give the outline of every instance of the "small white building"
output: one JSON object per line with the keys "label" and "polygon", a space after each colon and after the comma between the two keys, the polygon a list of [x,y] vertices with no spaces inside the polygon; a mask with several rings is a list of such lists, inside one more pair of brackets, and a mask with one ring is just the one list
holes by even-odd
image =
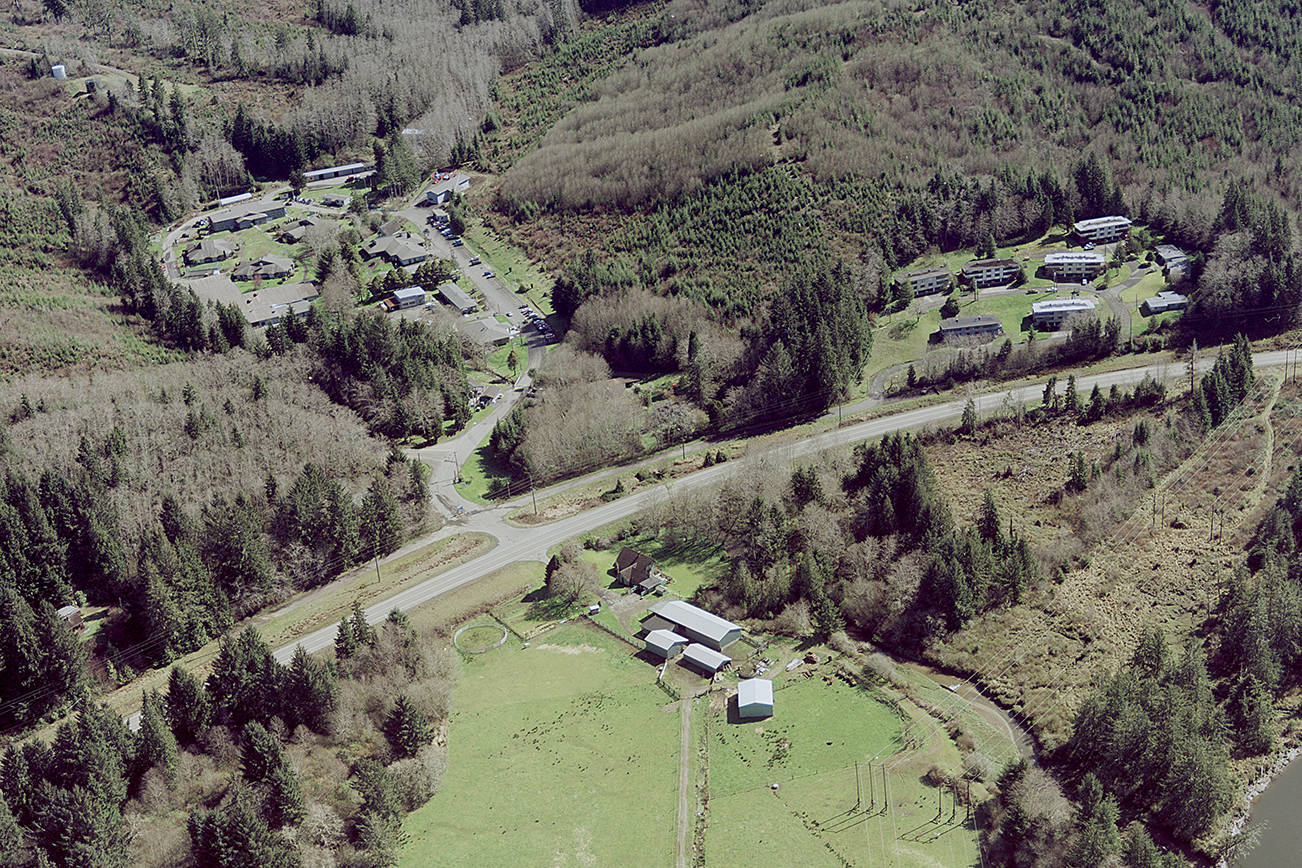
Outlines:
{"label": "small white building", "polygon": [[650,631],[645,638],[645,644],[646,650],[665,659],[671,659],[679,655],[688,644],[689,640],[672,631],[664,629]]}
{"label": "small white building", "polygon": [[51,67],[52,77],[57,80],[66,80],[67,76],[65,64],[56,64]]}
{"label": "small white building", "polygon": [[425,303],[426,297],[426,292],[421,286],[413,286],[395,290],[392,296],[396,309],[403,309],[417,307]]}
{"label": "small white building", "polygon": [[731,662],[731,658],[726,655],[698,643],[691,643],[686,648],[682,656],[683,661],[692,665],[706,674],[713,675]]}
{"label": "small white building", "polygon": [[772,716],[774,705],[772,680],[756,678],[739,681],[737,696],[738,714],[741,719],[754,719]]}

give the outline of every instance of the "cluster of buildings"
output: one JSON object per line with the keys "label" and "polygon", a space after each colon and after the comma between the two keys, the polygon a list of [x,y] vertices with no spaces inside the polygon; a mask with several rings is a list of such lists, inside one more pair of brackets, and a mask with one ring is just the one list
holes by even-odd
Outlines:
{"label": "cluster of buildings", "polygon": [[283,202],[275,201],[253,201],[245,200],[215,213],[207,219],[206,230],[210,235],[226,231],[238,231],[266,223],[272,220],[283,218],[287,212]]}
{"label": "cluster of buildings", "polygon": [[675,659],[681,655],[683,661],[705,674],[712,675],[731,663],[731,658],[723,651],[741,638],[742,628],[705,610],[681,600],[662,600],[653,605],[642,623],[647,651],[667,660]]}
{"label": "cluster of buildings", "polygon": [[[642,623],[646,652],[667,661],[677,659],[705,675],[712,676],[732,662],[725,650],[741,638],[742,627],[682,600],[666,600],[655,603]],[[758,719],[772,716],[774,708],[773,684],[770,679],[752,678],[739,681],[736,698],[738,718],[742,720]],[[647,571],[639,559],[629,559],[624,567],[636,577]]]}

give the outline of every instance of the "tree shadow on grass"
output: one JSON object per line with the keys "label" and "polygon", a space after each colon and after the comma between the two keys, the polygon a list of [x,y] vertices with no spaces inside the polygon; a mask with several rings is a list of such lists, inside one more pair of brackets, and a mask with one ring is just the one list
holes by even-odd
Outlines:
{"label": "tree shadow on grass", "polygon": [[[541,621],[558,620],[576,615],[584,608],[576,601],[572,601],[557,597],[541,596],[534,599],[526,612],[526,618],[535,621]],[[539,593],[534,591],[530,596]]]}

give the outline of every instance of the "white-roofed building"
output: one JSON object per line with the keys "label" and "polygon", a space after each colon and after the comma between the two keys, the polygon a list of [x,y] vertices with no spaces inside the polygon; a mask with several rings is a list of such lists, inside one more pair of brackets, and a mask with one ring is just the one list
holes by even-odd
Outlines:
{"label": "white-roofed building", "polygon": [[1032,316],[1034,327],[1047,330],[1058,330],[1070,316],[1095,313],[1097,303],[1094,299],[1078,298],[1060,298],[1032,303]]}
{"label": "white-roofed building", "polygon": [[1102,253],[1091,251],[1064,251],[1046,254],[1044,261],[1045,268],[1058,280],[1069,280],[1090,279],[1102,272],[1106,260]]}
{"label": "white-roofed building", "polygon": [[1162,291],[1156,296],[1145,299],[1141,305],[1141,312],[1146,316],[1152,316],[1156,314],[1174,310],[1183,310],[1187,308],[1189,300],[1186,295],[1170,291]]}
{"label": "white-roofed building", "polygon": [[1097,243],[1107,243],[1125,237],[1132,224],[1131,219],[1118,215],[1113,215],[1077,221],[1073,227],[1077,236],[1086,241]]}
{"label": "white-roofed building", "polygon": [[308,183],[357,174],[373,170],[373,166],[366,163],[353,163],[344,165],[311,170],[303,173],[305,179]]}
{"label": "white-roofed building", "polygon": [[737,694],[738,716],[742,719],[754,719],[772,716],[774,705],[772,680],[756,678],[739,681]]}
{"label": "white-roofed building", "polygon": [[657,603],[650,608],[651,614],[641,623],[645,630],[669,629],[716,650],[720,651],[740,638],[742,631],[741,627],[689,603],[679,600],[666,600]]}
{"label": "white-roofed building", "polygon": [[645,638],[645,644],[646,650],[666,659],[671,659],[680,654],[689,643],[688,639],[670,630],[659,629],[649,632]]}
{"label": "white-roofed building", "polygon": [[690,643],[682,654],[682,661],[690,664],[707,674],[713,675],[731,662],[731,658],[724,654],[698,643]]}

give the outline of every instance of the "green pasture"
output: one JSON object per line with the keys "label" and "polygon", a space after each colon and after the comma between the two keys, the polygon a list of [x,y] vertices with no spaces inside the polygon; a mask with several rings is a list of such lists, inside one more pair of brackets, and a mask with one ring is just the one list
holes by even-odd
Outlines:
{"label": "green pasture", "polygon": [[524,649],[515,639],[487,653],[463,659],[450,722],[448,769],[439,793],[403,823],[407,840],[399,865],[581,865],[664,866],[673,860],[678,783],[680,718],[676,708],[654,684],[654,670],[601,631],[576,624],[554,630]]}
{"label": "green pasture", "polygon": [[609,548],[595,551],[585,550],[582,556],[597,566],[607,584],[615,580],[609,573],[619,552],[626,545],[652,558],[660,569],[672,579],[667,588],[673,595],[686,599],[690,598],[698,588],[714,584],[722,578],[727,566],[722,547],[705,545],[672,546],[660,538],[645,536],[618,542]]}

